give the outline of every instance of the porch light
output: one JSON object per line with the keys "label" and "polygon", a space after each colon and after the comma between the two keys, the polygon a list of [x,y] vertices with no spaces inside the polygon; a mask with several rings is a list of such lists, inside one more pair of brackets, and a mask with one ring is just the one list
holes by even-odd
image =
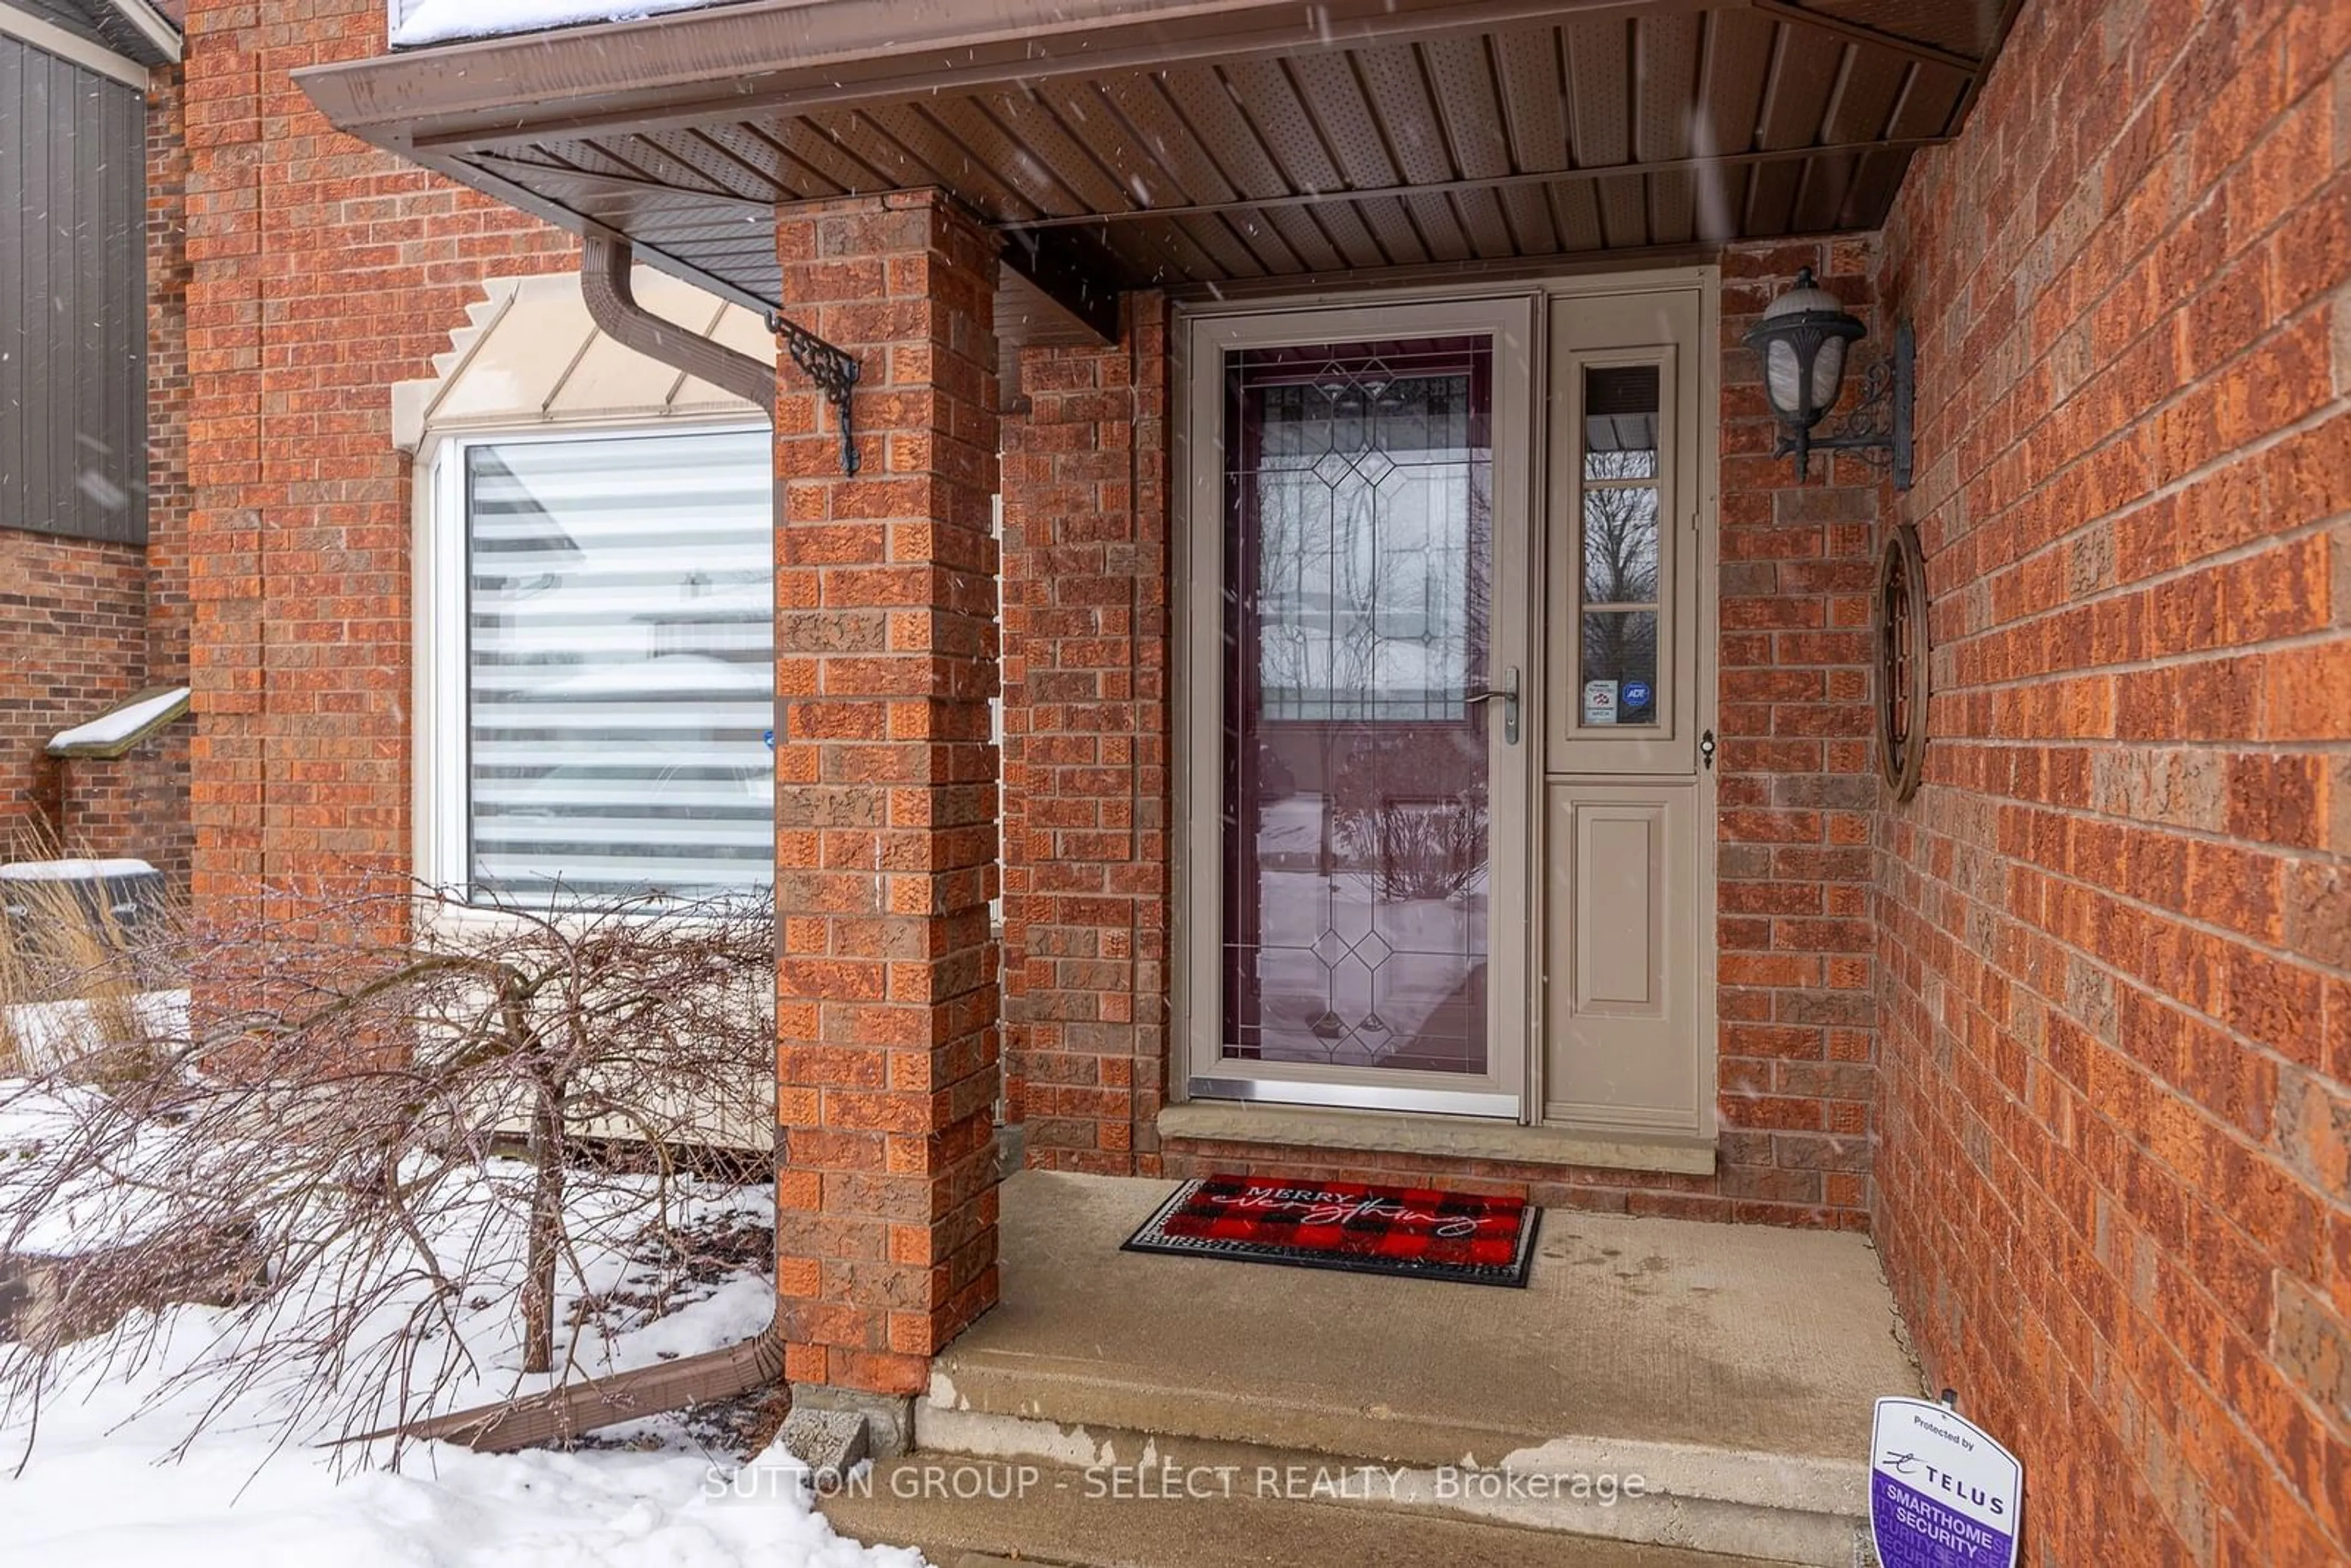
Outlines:
{"label": "porch light", "polygon": [[1891,462],[1896,488],[1907,491],[1912,479],[1911,412],[1914,344],[1907,322],[1896,325],[1893,354],[1867,372],[1859,402],[1836,434],[1815,435],[1813,430],[1838,401],[1851,344],[1865,336],[1867,329],[1828,291],[1818,287],[1809,267],[1800,269],[1793,287],[1771,302],[1744,340],[1761,360],[1768,402],[1783,432],[1773,456],[1793,455],[1799,482],[1808,478],[1809,455],[1813,450],[1852,450],[1876,463]]}

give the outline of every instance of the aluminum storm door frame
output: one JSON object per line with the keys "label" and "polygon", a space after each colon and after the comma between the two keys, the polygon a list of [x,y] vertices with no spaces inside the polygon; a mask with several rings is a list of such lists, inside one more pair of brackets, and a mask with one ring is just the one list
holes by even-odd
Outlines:
{"label": "aluminum storm door frame", "polygon": [[1196,1096],[1520,1118],[1527,1086],[1531,799],[1530,537],[1533,300],[1516,297],[1189,318],[1185,324],[1185,434],[1187,803],[1184,885],[1187,1089]]}

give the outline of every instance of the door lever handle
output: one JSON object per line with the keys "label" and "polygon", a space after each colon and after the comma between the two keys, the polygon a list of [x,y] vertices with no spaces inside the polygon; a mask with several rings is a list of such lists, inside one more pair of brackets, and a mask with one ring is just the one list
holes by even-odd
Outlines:
{"label": "door lever handle", "polygon": [[1519,744],[1520,726],[1520,669],[1514,665],[1505,667],[1500,686],[1466,694],[1463,700],[1466,706],[1474,706],[1499,699],[1503,705],[1505,743],[1513,746]]}

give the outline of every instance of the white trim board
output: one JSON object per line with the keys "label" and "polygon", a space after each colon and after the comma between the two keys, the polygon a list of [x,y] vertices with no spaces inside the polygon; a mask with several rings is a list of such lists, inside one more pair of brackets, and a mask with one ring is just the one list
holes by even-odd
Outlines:
{"label": "white trim board", "polygon": [[181,33],[162,14],[142,0],[105,0],[106,4],[141,34],[172,64],[179,64],[183,57],[183,41]]}
{"label": "white trim board", "polygon": [[98,73],[144,93],[150,83],[150,68],[98,42],[79,37],[43,18],[32,16],[0,0],[0,36],[13,37],[28,46]]}

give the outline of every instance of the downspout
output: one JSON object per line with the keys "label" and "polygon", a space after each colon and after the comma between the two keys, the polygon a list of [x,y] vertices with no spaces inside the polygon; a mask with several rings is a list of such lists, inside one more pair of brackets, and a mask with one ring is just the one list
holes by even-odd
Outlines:
{"label": "downspout", "polygon": [[[449,1440],[484,1452],[505,1452],[572,1437],[598,1427],[708,1401],[730,1398],[774,1385],[784,1372],[785,1343],[779,1322],[774,1317],[755,1337],[720,1349],[573,1384],[519,1399],[460,1410],[366,1436]],[[776,369],[650,312],[634,298],[632,285],[632,248],[628,243],[590,234],[582,242],[581,288],[591,320],[607,337],[637,352],[722,388],[762,410],[774,431]],[[782,489],[770,484],[779,524]],[[780,701],[770,721],[780,735]],[[777,923],[778,961],[782,952],[782,924]]]}
{"label": "downspout", "polygon": [[773,429],[776,392],[775,368],[650,312],[634,298],[632,281],[632,248],[629,243],[591,234],[582,239],[581,293],[593,323],[607,336],[632,350],[720,387],[763,410]]}

